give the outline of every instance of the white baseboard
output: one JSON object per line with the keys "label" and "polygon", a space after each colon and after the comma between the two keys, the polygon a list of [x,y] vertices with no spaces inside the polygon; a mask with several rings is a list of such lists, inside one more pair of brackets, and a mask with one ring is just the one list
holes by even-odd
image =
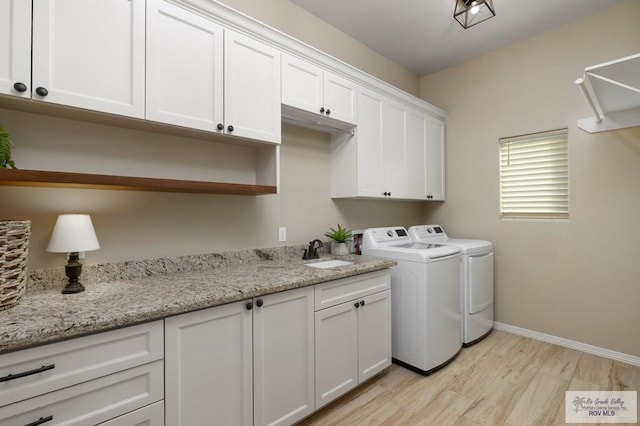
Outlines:
{"label": "white baseboard", "polygon": [[501,331],[519,335],[537,340],[546,342],[596,355],[636,366],[640,366],[640,357],[611,350],[559,337],[498,322],[494,322],[494,328]]}

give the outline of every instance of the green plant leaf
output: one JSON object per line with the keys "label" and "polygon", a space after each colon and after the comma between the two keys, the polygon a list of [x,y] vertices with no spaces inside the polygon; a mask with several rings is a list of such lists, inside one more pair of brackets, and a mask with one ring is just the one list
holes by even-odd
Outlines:
{"label": "green plant leaf", "polygon": [[11,168],[15,169],[16,167],[14,162],[11,158],[11,150],[13,146],[9,133],[6,128],[0,125],[0,168]]}
{"label": "green plant leaf", "polygon": [[344,228],[338,223],[337,229],[331,227],[329,232],[324,233],[324,235],[333,241],[338,243],[342,243],[346,242],[351,241],[352,238],[351,231]]}

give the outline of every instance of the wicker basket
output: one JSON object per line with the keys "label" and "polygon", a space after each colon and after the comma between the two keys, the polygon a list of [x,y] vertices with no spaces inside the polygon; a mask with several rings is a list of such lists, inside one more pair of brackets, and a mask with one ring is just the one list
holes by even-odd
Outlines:
{"label": "wicker basket", "polygon": [[6,309],[18,304],[26,289],[28,248],[30,233],[31,221],[0,221],[0,310]]}

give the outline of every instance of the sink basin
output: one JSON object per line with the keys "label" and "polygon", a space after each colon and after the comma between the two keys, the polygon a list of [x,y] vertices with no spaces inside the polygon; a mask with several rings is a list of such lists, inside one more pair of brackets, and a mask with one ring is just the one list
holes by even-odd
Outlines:
{"label": "sink basin", "polygon": [[328,261],[324,261],[313,263],[309,263],[304,265],[316,268],[325,269],[332,268],[349,265],[353,264],[354,262],[345,261],[341,260],[326,260]]}

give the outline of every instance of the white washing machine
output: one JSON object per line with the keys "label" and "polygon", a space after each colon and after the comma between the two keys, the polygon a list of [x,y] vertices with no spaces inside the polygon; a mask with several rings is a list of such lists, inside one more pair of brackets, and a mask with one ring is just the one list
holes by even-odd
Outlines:
{"label": "white washing machine", "polygon": [[490,241],[480,240],[449,238],[442,227],[438,225],[423,225],[410,227],[409,232],[414,241],[448,244],[458,247],[462,250],[461,275],[463,320],[462,321],[462,336],[464,346],[469,346],[479,341],[491,332],[494,324],[494,260],[493,245]]}
{"label": "white washing machine", "polygon": [[394,362],[408,367],[423,374],[428,374],[446,365],[456,357],[462,347],[460,297],[460,249],[454,246],[430,243],[417,243],[412,240],[406,229],[400,226],[368,229],[364,231],[362,242],[362,254],[392,259],[398,263],[392,269],[392,354]]}

